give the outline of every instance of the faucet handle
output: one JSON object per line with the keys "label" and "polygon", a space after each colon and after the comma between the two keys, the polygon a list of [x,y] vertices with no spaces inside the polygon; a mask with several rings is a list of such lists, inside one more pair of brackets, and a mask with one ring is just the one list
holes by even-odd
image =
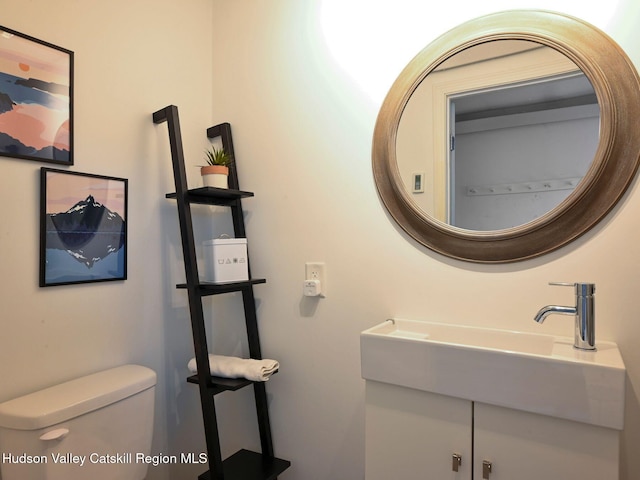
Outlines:
{"label": "faucet handle", "polygon": [[595,283],[574,282],[576,283],[562,282],[549,282],[549,285],[554,286],[564,286],[575,287],[576,295],[583,296],[589,296],[595,294]]}

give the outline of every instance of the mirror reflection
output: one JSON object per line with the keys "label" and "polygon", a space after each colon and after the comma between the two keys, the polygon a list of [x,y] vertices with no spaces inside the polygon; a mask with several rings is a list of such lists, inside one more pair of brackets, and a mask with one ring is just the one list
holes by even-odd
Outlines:
{"label": "mirror reflection", "polygon": [[427,75],[413,93],[402,113],[397,133],[396,149],[398,169],[407,194],[419,209],[432,218],[466,230],[487,231],[507,229],[535,220],[562,203],[579,183],[590,167],[599,143],[600,111],[592,84],[572,61],[555,49],[527,40],[497,40],[476,45],[452,56]]}

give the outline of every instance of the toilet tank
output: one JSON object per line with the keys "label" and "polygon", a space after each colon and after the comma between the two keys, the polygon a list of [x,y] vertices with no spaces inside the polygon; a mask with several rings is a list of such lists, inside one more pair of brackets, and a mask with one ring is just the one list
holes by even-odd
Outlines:
{"label": "toilet tank", "polygon": [[125,365],[63,383],[0,404],[0,469],[3,480],[113,480],[142,480],[146,475],[149,461],[153,424],[156,375],[154,371],[140,365]]}

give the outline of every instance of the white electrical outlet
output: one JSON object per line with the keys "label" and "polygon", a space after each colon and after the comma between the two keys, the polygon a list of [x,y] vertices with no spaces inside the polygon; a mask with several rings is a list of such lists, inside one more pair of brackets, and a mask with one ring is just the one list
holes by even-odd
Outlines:
{"label": "white electrical outlet", "polygon": [[317,291],[316,295],[307,295],[310,296],[316,296],[325,297],[327,289],[325,270],[325,262],[306,262],[305,265],[305,281],[313,281],[317,286]]}

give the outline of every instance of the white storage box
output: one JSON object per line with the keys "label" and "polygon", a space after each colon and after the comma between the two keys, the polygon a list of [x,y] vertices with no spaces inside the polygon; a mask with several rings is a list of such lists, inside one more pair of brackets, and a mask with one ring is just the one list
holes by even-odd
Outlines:
{"label": "white storage box", "polygon": [[204,278],[205,281],[218,283],[242,281],[248,280],[248,271],[247,242],[246,238],[221,238],[203,242],[204,250],[205,271]]}

